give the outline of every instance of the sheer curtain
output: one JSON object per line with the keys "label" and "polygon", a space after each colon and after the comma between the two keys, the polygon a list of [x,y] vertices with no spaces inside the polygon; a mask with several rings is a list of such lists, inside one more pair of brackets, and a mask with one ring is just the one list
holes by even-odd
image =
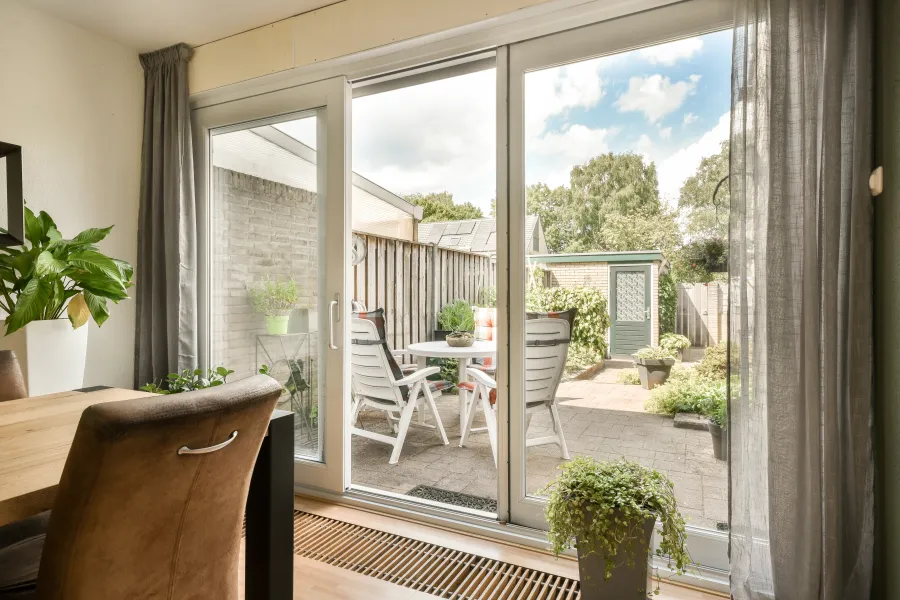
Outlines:
{"label": "sheer curtain", "polygon": [[733,60],[731,163],[730,285],[731,335],[730,466],[732,595],[737,599],[776,598],[780,600],[834,599],[863,600],[870,597],[873,555],[872,260],[872,202],[867,185],[872,153],[872,0],[737,0]]}

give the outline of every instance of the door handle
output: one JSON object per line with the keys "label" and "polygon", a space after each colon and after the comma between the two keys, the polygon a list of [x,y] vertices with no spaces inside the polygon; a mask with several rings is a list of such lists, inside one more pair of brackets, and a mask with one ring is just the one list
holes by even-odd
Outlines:
{"label": "door handle", "polygon": [[648,321],[651,319],[650,312],[650,308],[648,307],[646,308],[645,309],[645,320],[649,320]]}
{"label": "door handle", "polygon": [[[336,299],[329,302],[329,348],[333,350],[338,350],[338,347],[334,343],[334,325],[335,321],[334,314],[334,308],[339,305],[340,294],[335,294]],[[338,320],[339,318],[339,312],[338,314]]]}

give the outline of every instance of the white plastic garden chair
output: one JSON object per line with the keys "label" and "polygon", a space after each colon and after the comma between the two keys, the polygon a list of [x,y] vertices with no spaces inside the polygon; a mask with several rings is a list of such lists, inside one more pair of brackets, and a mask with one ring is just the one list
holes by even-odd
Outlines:
{"label": "white plastic garden chair", "polygon": [[[411,424],[432,428],[436,428],[444,445],[449,444],[441,419],[434,401],[435,397],[441,395],[441,390],[453,386],[447,381],[430,381],[425,378],[440,371],[439,367],[429,367],[398,378],[395,374],[387,354],[389,350],[385,341],[380,337],[375,323],[367,319],[353,318],[351,329],[351,378],[355,401],[351,418],[351,433],[390,445],[393,449],[388,464],[394,464],[398,462],[407,433]],[[359,428],[356,424],[360,410],[366,406],[385,412],[397,437],[393,437]],[[419,423],[412,423],[413,412],[426,407],[434,417],[435,425],[428,425],[420,419]],[[393,418],[394,413],[399,413],[399,419]]]}
{"label": "white plastic garden chair", "polygon": [[[556,394],[564,369],[571,337],[568,320],[552,318],[526,320],[525,410],[528,421],[534,413],[545,410],[549,411],[555,435],[526,439],[526,447],[554,444],[559,446],[562,458],[568,460],[570,457],[557,407]],[[480,406],[485,416],[494,461],[497,466],[497,428],[496,405],[490,402],[491,392],[497,388],[496,381],[481,370],[469,367],[466,374],[473,380],[459,386],[473,390],[473,400],[469,405],[459,447],[464,447],[470,434],[474,432],[472,428],[476,406]]]}

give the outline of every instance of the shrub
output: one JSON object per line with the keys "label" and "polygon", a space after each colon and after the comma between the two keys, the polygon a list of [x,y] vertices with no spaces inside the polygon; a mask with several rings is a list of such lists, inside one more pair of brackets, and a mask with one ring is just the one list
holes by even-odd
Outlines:
{"label": "shrub", "polygon": [[565,371],[568,375],[579,372],[592,366],[600,362],[604,357],[601,351],[579,343],[573,343],[569,345]]}
{"label": "shrub", "polygon": [[696,368],[699,375],[711,379],[724,379],[726,375],[728,358],[727,355],[727,342],[723,341],[718,344],[707,348],[703,358]]}
{"label": "shrub", "polygon": [[652,346],[643,348],[634,353],[634,357],[642,359],[655,360],[674,359],[675,355],[670,351],[660,346]]}
{"label": "shrub", "polygon": [[724,396],[717,400],[710,408],[708,415],[711,422],[723,428],[727,428],[727,413],[725,397]]}
{"label": "shrub", "polygon": [[659,276],[658,287],[659,317],[659,323],[660,331],[664,334],[673,333],[675,329],[675,325],[677,305],[677,290],[675,281],[669,272]]}
{"label": "shrub", "polygon": [[576,545],[583,554],[600,553],[605,557],[605,580],[613,576],[613,568],[618,565],[632,565],[647,558],[636,555],[644,524],[651,517],[662,524],[656,555],[667,557],[670,569],[682,574],[691,562],[686,546],[685,521],[678,509],[673,484],[666,476],[655,470],[624,459],[612,462],[599,462],[590,457],[576,456],[573,460],[563,465],[557,478],[541,492],[550,492],[546,512],[551,550],[557,555]]}
{"label": "shrub", "polygon": [[462,299],[458,299],[452,303],[445,305],[439,313],[437,318],[439,327],[443,330],[457,332],[473,332],[475,327],[474,313],[468,301]]}
{"label": "shrub", "polygon": [[674,379],[670,377],[664,384],[651,391],[650,397],[645,406],[648,412],[672,415],[679,413],[696,413],[709,415],[718,402],[725,403],[726,387],[724,380],[711,380],[687,369],[684,373]]}
{"label": "shrub", "polygon": [[527,310],[544,312],[553,311],[562,311],[573,308],[578,310],[572,335],[572,342],[583,345],[596,350],[605,356],[607,351],[606,333],[610,325],[606,299],[599,289],[579,286],[572,288],[554,287],[550,288],[537,285],[529,287],[526,297]]}
{"label": "shrub", "polygon": [[660,338],[660,346],[674,354],[691,346],[690,340],[686,337],[682,335],[673,333],[665,333]]}
{"label": "shrub", "polygon": [[618,383],[626,385],[640,385],[640,378],[637,369],[626,369],[621,372],[618,376]]}

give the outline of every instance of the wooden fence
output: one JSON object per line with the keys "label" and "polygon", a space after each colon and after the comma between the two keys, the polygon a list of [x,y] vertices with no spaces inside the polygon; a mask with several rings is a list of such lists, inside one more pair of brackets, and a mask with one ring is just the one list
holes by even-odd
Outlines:
{"label": "wooden fence", "polygon": [[727,338],[727,322],[728,288],[726,283],[714,282],[706,284],[677,284],[677,301],[675,331],[691,340],[692,346],[702,348],[714,345]]}
{"label": "wooden fence", "polygon": [[440,248],[434,245],[358,233],[366,241],[367,253],[365,260],[354,268],[354,299],[364,303],[368,309],[385,308],[387,343],[394,349],[406,348],[407,344],[430,340],[436,327],[436,316],[442,306],[460,297],[476,305],[482,300],[482,289],[495,285],[496,267],[489,256]]}

